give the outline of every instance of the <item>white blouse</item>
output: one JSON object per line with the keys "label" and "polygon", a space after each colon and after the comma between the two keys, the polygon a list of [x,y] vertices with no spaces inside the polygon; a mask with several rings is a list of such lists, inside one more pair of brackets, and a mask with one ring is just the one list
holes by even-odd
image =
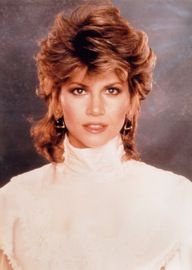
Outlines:
{"label": "white blouse", "polygon": [[184,177],[146,164],[142,162],[133,160],[125,161],[120,160],[124,152],[120,134],[106,144],[95,148],[77,148],[71,145],[66,135],[64,142],[65,152],[65,162],[58,164],[50,164],[15,177],[6,185],[0,189],[0,248],[1,252],[0,269],[27,270],[156,270],[164,269],[169,270],[192,270],[192,183]]}

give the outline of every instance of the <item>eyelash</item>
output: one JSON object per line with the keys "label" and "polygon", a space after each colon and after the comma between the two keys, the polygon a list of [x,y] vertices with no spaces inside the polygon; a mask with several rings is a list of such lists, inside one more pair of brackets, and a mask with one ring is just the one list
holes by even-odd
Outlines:
{"label": "eyelash", "polygon": [[71,93],[75,95],[82,95],[82,93],[75,93],[75,91],[81,90],[86,91],[82,88],[75,88],[69,91],[71,92]]}
{"label": "eyelash", "polygon": [[[110,89],[115,90],[117,92],[114,94],[114,90],[112,96],[113,95],[117,95],[122,91],[120,89],[115,87],[111,87],[111,88],[106,89],[108,90],[112,90]],[[111,93],[110,92],[110,94],[111,94]]]}
{"label": "eyelash", "polygon": [[[69,91],[74,95],[78,95],[76,96],[80,95],[85,95],[83,94],[82,93],[82,91],[87,91],[82,88],[75,88]],[[108,91],[112,89],[115,90],[117,92],[114,94],[114,91],[113,92],[113,93],[108,93],[112,95],[113,95],[117,95],[122,91],[120,89],[115,87],[110,87],[112,88],[109,88],[105,91]],[[79,91],[80,89],[81,91],[81,93],[74,93],[76,92],[74,91]]]}

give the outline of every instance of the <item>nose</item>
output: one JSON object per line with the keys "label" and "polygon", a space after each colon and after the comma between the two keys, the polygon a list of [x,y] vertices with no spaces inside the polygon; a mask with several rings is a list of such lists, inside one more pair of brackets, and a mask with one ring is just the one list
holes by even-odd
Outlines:
{"label": "nose", "polygon": [[90,97],[87,108],[87,114],[90,115],[96,116],[103,115],[105,113],[104,104],[104,103],[101,96],[98,94],[92,94]]}

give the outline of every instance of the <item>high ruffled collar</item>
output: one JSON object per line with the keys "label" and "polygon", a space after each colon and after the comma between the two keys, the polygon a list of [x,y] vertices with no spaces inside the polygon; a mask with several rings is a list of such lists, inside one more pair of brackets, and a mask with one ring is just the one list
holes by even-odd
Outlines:
{"label": "high ruffled collar", "polygon": [[124,149],[121,137],[122,136],[118,135],[113,138],[105,144],[101,146],[93,148],[79,148],[75,147],[70,143],[67,134],[64,140],[64,172],[67,176],[74,177],[78,177],[97,178],[98,182],[102,177],[102,179],[106,178],[111,179],[115,177],[116,175],[120,176],[122,169],[122,157],[124,153]]}

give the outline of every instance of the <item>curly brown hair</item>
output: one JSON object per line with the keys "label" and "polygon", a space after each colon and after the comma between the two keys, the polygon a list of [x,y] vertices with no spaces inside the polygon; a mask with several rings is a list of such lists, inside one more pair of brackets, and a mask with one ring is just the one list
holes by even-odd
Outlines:
{"label": "curly brown hair", "polygon": [[59,106],[59,96],[61,87],[78,68],[86,67],[89,72],[100,72],[112,68],[120,75],[127,74],[126,78],[132,102],[136,104],[134,114],[131,119],[132,123],[132,128],[126,136],[121,134],[124,146],[126,159],[139,159],[139,155],[135,146],[135,133],[137,125],[137,120],[140,109],[140,101],[144,99],[150,91],[152,86],[152,73],[155,61],[155,55],[148,44],[148,39],[145,33],[134,28],[120,14],[118,8],[111,4],[99,5],[85,4],[77,8],[68,16],[64,15],[64,12],[58,14],[52,27],[47,37],[40,42],[40,49],[36,56],[36,60],[38,73],[39,82],[38,95],[45,100],[48,106],[47,112],[43,118],[32,126],[31,131],[35,146],[38,152],[51,162],[59,162],[63,161],[63,141],[67,128],[60,132],[55,128],[55,122],[57,118],[61,117]]}

